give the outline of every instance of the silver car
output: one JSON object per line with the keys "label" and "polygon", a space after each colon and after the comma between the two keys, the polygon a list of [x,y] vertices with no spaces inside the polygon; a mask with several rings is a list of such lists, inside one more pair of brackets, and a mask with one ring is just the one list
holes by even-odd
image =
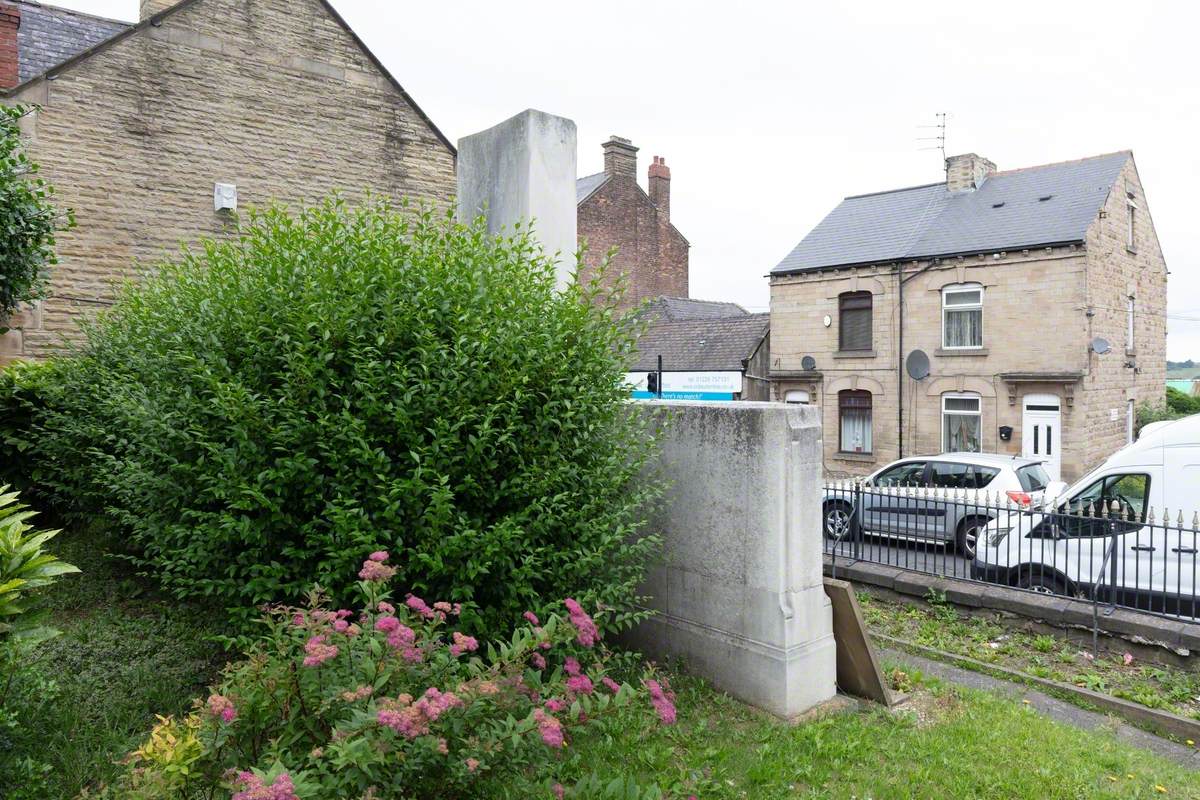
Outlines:
{"label": "silver car", "polygon": [[[989,521],[1006,505],[1025,510],[1041,502],[1048,491],[1052,497],[1066,486],[1060,482],[1051,482],[1040,460],[1019,457],[976,453],[946,453],[941,455],[906,458],[889,464],[863,479],[859,489],[850,484],[826,486],[823,504],[825,537],[839,542],[860,534],[910,540],[954,543],[960,553],[969,560],[975,557],[976,541]],[[861,514],[855,516],[856,499],[861,498]]]}

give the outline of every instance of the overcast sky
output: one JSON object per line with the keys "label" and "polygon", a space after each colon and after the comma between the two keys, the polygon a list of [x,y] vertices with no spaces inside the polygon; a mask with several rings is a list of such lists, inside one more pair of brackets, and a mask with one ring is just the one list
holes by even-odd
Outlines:
{"label": "overcast sky", "polygon": [[[1200,66],[1195,35],[1200,16],[1187,2],[857,2],[844,4],[648,2],[511,2],[399,3],[392,0],[333,0],[336,7],[452,141],[531,107],[569,117],[579,124],[581,176],[602,169],[601,142],[616,133],[638,145],[641,180],[653,155],[663,155],[672,170],[672,219],[691,243],[691,296],[736,301],[759,311],[768,308],[767,272],[844,196],[942,180],[941,155],[917,141],[941,110],[949,113],[948,153],[978,151],[1004,170],[1132,148],[1170,271],[1168,358],[1200,358]],[[117,18],[136,19],[139,0],[49,0],[56,4]]]}

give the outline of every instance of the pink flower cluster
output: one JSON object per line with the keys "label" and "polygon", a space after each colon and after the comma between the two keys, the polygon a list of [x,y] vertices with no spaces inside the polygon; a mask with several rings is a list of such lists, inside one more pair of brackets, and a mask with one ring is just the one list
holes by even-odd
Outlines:
{"label": "pink flower cluster", "polygon": [[467,652],[475,652],[478,648],[478,641],[473,637],[467,636],[457,631],[453,633],[453,642],[449,649],[453,656],[458,657]]}
{"label": "pink flower cluster", "polygon": [[673,701],[674,695],[666,690],[655,680],[646,680],[644,683],[650,695],[651,702],[663,724],[670,725],[676,722],[676,711]]}
{"label": "pink flower cluster", "polygon": [[566,682],[566,687],[569,692],[575,695],[590,695],[594,689],[593,683],[588,676],[582,673],[581,666],[578,660],[573,657],[568,657],[564,664],[564,670],[569,677]]}
{"label": "pink flower cluster", "polygon": [[400,651],[402,657],[409,663],[419,663],[423,657],[422,651],[415,645],[416,635],[414,631],[400,622],[398,618],[389,614],[376,620],[375,629],[387,633],[387,643],[394,650]]}
{"label": "pink flower cluster", "polygon": [[535,626],[539,626],[540,624],[538,617],[531,611],[525,611],[523,614],[523,618],[531,624]]}
{"label": "pink flower cluster", "polygon": [[565,740],[561,722],[540,708],[533,711],[534,720],[538,727],[543,742],[548,746],[554,748],[563,748]]}
{"label": "pink flower cluster", "polygon": [[361,580],[372,582],[383,582],[391,579],[397,572],[396,568],[388,566],[384,563],[390,558],[386,551],[377,551],[370,554],[367,560],[363,562],[362,567],[358,575]]}
{"label": "pink flower cluster", "polygon": [[207,708],[210,715],[221,720],[227,724],[233,722],[237,716],[237,712],[235,707],[231,700],[219,694],[211,694],[207,701]]}
{"label": "pink flower cluster", "polygon": [[463,701],[452,692],[442,692],[435,687],[431,687],[414,703],[410,695],[402,695],[395,700],[387,699],[382,703],[377,713],[377,722],[410,739],[427,734],[431,731],[429,725],[451,708],[463,706]]}
{"label": "pink flower cluster", "polygon": [[567,608],[570,622],[577,629],[577,640],[580,645],[590,648],[600,640],[600,634],[594,622],[583,609],[578,602],[571,598],[563,600]]}
{"label": "pink flower cluster", "polygon": [[373,695],[375,689],[370,685],[360,685],[355,690],[343,692],[341,696],[347,702],[356,702],[367,698]]}
{"label": "pink flower cluster", "polygon": [[534,653],[530,656],[530,660],[534,667],[539,670],[544,670],[547,665],[546,659],[539,653]]}
{"label": "pink flower cluster", "polygon": [[448,615],[457,616],[461,614],[462,608],[461,604],[452,604],[443,601],[435,602],[432,608],[421,598],[414,595],[408,594],[405,602],[409,609],[428,620],[445,621]]}
{"label": "pink flower cluster", "polygon": [[238,774],[237,781],[244,789],[233,795],[232,800],[298,800],[292,779],[286,772],[282,773],[269,785],[252,772],[244,771]]}
{"label": "pink flower cluster", "polygon": [[305,645],[306,656],[303,661],[304,666],[309,667],[318,666],[336,657],[339,651],[337,646],[328,644],[328,637],[322,634],[311,637]]}

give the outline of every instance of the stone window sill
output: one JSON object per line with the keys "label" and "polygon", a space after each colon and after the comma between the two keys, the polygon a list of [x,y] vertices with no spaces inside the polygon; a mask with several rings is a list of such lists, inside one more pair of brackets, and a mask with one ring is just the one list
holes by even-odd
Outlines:
{"label": "stone window sill", "polygon": [[832,358],[837,359],[870,359],[878,357],[876,350],[851,350],[849,351],[838,351],[832,354]]}
{"label": "stone window sill", "polygon": [[950,349],[940,348],[935,351],[935,355],[939,357],[976,357],[987,356],[990,351],[986,348],[976,348]]}
{"label": "stone window sill", "polygon": [[874,454],[870,453],[842,452],[838,450],[833,457],[838,460],[865,463],[875,463],[876,461]]}

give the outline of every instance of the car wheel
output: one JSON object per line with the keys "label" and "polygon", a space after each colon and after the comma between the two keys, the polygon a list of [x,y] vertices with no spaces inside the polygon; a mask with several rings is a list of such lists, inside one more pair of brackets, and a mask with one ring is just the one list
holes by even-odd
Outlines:
{"label": "car wheel", "polygon": [[1052,574],[1036,574],[1030,571],[1024,571],[1018,581],[1017,586],[1036,593],[1054,595],[1069,596],[1070,592],[1065,581],[1059,576]]}
{"label": "car wheel", "polygon": [[956,538],[957,548],[960,554],[965,558],[971,560],[975,558],[977,542],[982,535],[990,519],[986,517],[967,517],[960,522]]}
{"label": "car wheel", "polygon": [[824,530],[826,538],[835,541],[846,541],[852,539],[853,527],[853,517],[852,508],[849,504],[842,502],[827,502],[824,507]]}

